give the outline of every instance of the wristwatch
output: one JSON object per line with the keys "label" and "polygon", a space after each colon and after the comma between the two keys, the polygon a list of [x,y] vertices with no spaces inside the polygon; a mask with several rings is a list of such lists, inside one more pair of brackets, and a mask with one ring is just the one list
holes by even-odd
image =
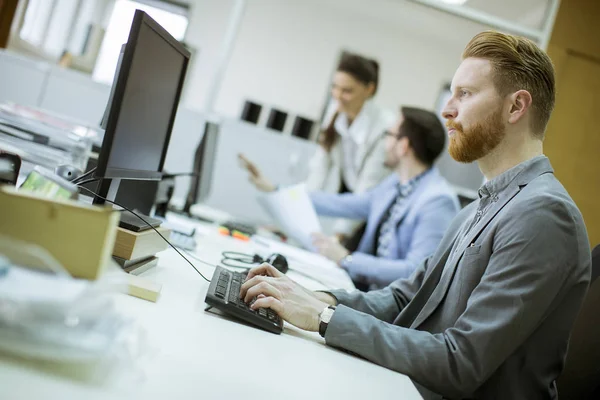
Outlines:
{"label": "wristwatch", "polygon": [[328,306],[320,313],[319,318],[319,334],[323,337],[325,337],[326,330],[333,314],[336,308],[335,306]]}

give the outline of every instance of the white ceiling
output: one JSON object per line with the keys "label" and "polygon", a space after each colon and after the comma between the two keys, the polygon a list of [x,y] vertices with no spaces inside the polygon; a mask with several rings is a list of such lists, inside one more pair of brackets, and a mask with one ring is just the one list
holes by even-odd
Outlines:
{"label": "white ceiling", "polygon": [[[511,21],[520,23],[532,28],[540,29],[548,6],[549,0],[467,0],[464,6],[470,7]],[[381,3],[407,2],[409,0],[358,0],[363,6],[376,7],[385,6]],[[346,8],[349,2],[348,0],[326,0],[330,2],[337,3],[339,7]],[[197,0],[172,0],[183,4],[192,5],[200,2]],[[305,1],[320,1],[318,0],[302,0]],[[250,2],[259,0],[247,0]],[[290,0],[281,0],[285,2]]]}
{"label": "white ceiling", "polygon": [[504,0],[500,1],[494,0],[468,0],[465,5],[481,11],[484,11],[495,16],[525,25],[530,28],[541,29],[543,24],[547,8],[549,4],[549,0]]}
{"label": "white ceiling", "polygon": [[[349,13],[362,15],[368,18],[377,19],[389,24],[400,23],[409,31],[413,29],[420,32],[427,31],[445,41],[464,41],[466,37],[471,37],[473,34],[489,27],[421,5],[409,0],[298,0],[302,1],[312,1],[326,7],[339,9],[341,14]],[[541,29],[548,8],[549,0],[467,0],[464,6],[468,7],[535,29]],[[208,0],[174,0],[174,1],[192,6]],[[249,5],[253,2],[258,2],[263,0],[247,0]]]}

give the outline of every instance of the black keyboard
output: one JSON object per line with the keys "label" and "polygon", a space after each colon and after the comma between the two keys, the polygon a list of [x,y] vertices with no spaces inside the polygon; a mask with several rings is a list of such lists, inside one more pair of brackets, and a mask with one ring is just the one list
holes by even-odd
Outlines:
{"label": "black keyboard", "polygon": [[207,304],[244,321],[266,330],[270,332],[280,334],[283,329],[283,321],[273,310],[265,308],[254,310],[250,308],[250,304],[247,304],[239,297],[241,284],[245,281],[246,275],[242,273],[230,271],[224,268],[217,266],[214,272],[205,300]]}

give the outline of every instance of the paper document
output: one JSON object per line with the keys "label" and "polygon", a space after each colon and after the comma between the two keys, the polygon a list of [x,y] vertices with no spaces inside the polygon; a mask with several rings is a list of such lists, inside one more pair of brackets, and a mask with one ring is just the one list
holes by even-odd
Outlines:
{"label": "paper document", "polygon": [[277,223],[287,236],[297,241],[306,249],[314,250],[312,243],[311,233],[321,232],[321,228],[318,217],[306,190],[305,183],[283,188],[271,193],[260,195],[259,202]]}

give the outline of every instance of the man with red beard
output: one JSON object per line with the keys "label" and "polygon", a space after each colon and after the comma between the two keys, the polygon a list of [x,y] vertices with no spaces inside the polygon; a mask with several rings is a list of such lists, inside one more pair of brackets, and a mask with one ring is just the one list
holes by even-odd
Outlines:
{"label": "man with red beard", "polygon": [[479,190],[479,199],[461,211],[452,223],[434,254],[423,261],[410,278],[395,281],[386,288],[368,293],[337,291],[313,293],[301,287],[266,263],[252,270],[240,293],[247,302],[255,298],[252,308],[271,307],[285,320],[303,329],[320,332],[327,344],[344,349],[411,377],[425,399],[455,398],[484,399],[556,399],[558,395],[555,382],[563,367],[570,331],[589,284],[591,265],[590,246],[581,213],[554,175],[548,158],[543,155],[544,134],[555,100],[554,70],[549,57],[530,40],[495,32],[484,32],[475,36],[467,46],[452,82],[452,95],[443,112],[449,131],[451,156],[461,162],[477,162],[487,181]]}

